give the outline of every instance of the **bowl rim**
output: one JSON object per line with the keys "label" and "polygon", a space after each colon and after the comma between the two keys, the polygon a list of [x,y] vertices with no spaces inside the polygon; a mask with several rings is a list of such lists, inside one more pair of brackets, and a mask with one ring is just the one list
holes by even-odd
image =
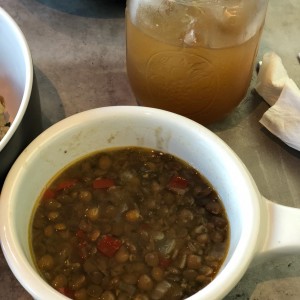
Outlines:
{"label": "bowl rim", "polygon": [[13,136],[20,124],[26,111],[29,102],[32,89],[33,79],[33,68],[32,59],[29,47],[24,34],[14,19],[10,16],[8,12],[1,7],[0,8],[0,18],[3,18],[7,24],[12,30],[14,32],[15,36],[19,43],[24,60],[25,64],[25,79],[26,77],[25,85],[21,101],[17,113],[8,130],[4,136],[0,141],[0,154],[2,150],[8,143]]}
{"label": "bowl rim", "polygon": [[[103,118],[115,118],[119,113],[127,116],[132,116],[143,113],[148,116],[155,113],[160,119],[164,118],[168,118],[172,120],[171,122],[178,120],[182,122],[192,130],[198,130],[206,134],[206,138],[210,139],[230,157],[235,163],[236,168],[244,175],[245,183],[251,187],[251,202],[252,212],[249,212],[253,228],[247,225],[244,230],[245,235],[241,237],[237,247],[243,251],[236,254],[237,250],[235,250],[235,260],[231,259],[225,267],[232,276],[231,278],[220,272],[213,282],[201,290],[201,298],[197,293],[189,297],[190,300],[203,299],[218,299],[225,296],[236,284],[244,274],[252,260],[257,248],[261,222],[261,206],[263,205],[260,200],[261,196],[252,177],[246,167],[232,149],[220,138],[208,129],[193,121],[173,113],[153,108],[126,106],[112,106],[93,109],[79,113],[66,118],[51,126],[38,136],[22,153],[16,161],[10,171],[5,181],[2,193],[3,198],[0,204],[0,207],[12,197],[14,192],[14,187],[25,169],[23,165],[24,160],[28,163],[35,154],[39,147],[46,147],[50,140],[56,136],[63,134],[71,128],[78,126],[85,121],[93,121],[97,117],[100,110]],[[30,264],[26,258],[25,254],[20,252],[21,245],[12,234],[14,229],[8,227],[8,223],[13,224],[14,222],[10,219],[9,214],[13,214],[9,203],[6,207],[0,210],[0,231],[2,242],[1,244],[5,258],[16,277],[20,281],[24,288],[30,292],[34,297],[37,297],[47,290],[54,295],[58,296],[58,292],[45,283]],[[29,273],[34,282],[25,284],[23,279],[29,277]],[[214,298],[216,288],[218,288],[218,297]],[[59,299],[68,299],[62,295],[59,294]],[[228,284],[223,284],[226,278]]]}

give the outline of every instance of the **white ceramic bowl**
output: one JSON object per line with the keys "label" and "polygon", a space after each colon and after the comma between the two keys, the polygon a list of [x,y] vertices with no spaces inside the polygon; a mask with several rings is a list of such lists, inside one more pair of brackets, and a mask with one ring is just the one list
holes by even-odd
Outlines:
{"label": "white ceramic bowl", "polygon": [[[225,143],[214,134],[200,125],[186,118],[164,111],[150,108],[138,107],[126,107],[116,106],[96,109],[80,113],[67,118],[49,128],[31,143],[20,156],[11,169],[4,184],[1,197],[0,218],[1,241],[4,254],[11,269],[24,288],[36,299],[49,300],[66,298],[53,289],[40,277],[35,269],[31,256],[28,238],[29,225],[34,205],[45,185],[51,178],[67,164],[89,153],[99,150],[114,147],[135,145],[153,148],[176,155],[189,163],[203,174],[217,190],[224,204],[230,221],[231,237],[229,252],[221,270],[214,280],[209,285],[188,299],[221,299],[236,285],[258,252],[265,253],[271,248],[276,252],[277,239],[278,233],[270,232],[270,225],[273,220],[271,204],[262,198],[252,178],[242,162]],[[299,239],[298,242],[290,241],[296,248],[300,243]],[[295,214],[295,218],[299,218],[299,212],[291,209]],[[288,210],[288,218],[292,216]]]}
{"label": "white ceramic bowl", "polygon": [[42,131],[40,104],[37,88],[35,84],[33,68],[30,52],[25,37],[14,20],[0,6],[0,94],[4,97],[11,123],[9,130],[0,142],[0,188],[6,174],[14,161],[20,153],[36,135]]}

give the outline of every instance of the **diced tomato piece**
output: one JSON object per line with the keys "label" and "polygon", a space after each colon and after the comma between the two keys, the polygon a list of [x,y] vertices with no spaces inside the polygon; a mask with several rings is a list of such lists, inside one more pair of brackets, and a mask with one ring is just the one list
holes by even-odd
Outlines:
{"label": "diced tomato piece", "polygon": [[81,259],[85,260],[86,259],[88,255],[87,246],[86,233],[82,230],[80,229],[79,228],[75,234],[75,237],[76,235],[78,241],[77,245],[78,253]]}
{"label": "diced tomato piece", "polygon": [[139,229],[143,230],[148,231],[152,228],[150,225],[151,224],[145,223],[141,223]]}
{"label": "diced tomato piece", "polygon": [[89,254],[89,252],[87,246],[87,242],[85,241],[78,243],[78,254],[79,256],[83,261],[86,260]]}
{"label": "diced tomato piece", "polygon": [[80,229],[78,229],[78,231],[76,233],[76,237],[79,239],[84,240],[86,237],[86,235],[84,231]]}
{"label": "diced tomato piece", "polygon": [[98,243],[97,248],[99,252],[108,257],[113,257],[116,252],[118,251],[122,244],[122,241],[113,237],[108,235],[104,235]]}
{"label": "diced tomato piece", "polygon": [[61,182],[57,185],[56,190],[58,191],[71,188],[72,187],[76,184],[77,184],[78,180],[76,179],[68,179],[66,180]]}
{"label": "diced tomato piece", "polygon": [[173,176],[168,184],[168,188],[173,189],[185,189],[187,188],[189,184],[187,180],[184,178],[180,176]]}
{"label": "diced tomato piece", "polygon": [[93,181],[93,188],[98,189],[106,189],[111,187],[115,185],[115,183],[113,179],[105,178],[98,178]]}
{"label": "diced tomato piece", "polygon": [[163,268],[164,269],[168,268],[171,264],[172,263],[171,259],[167,258],[163,256],[160,256],[159,259],[159,266]]}
{"label": "diced tomato piece", "polygon": [[70,299],[74,299],[74,291],[73,291],[67,287],[60,287],[62,288],[58,288],[58,290],[59,292],[67,297],[72,298]]}
{"label": "diced tomato piece", "polygon": [[47,188],[49,189],[46,189],[43,195],[42,199],[44,200],[48,200],[54,198],[56,193],[55,192],[53,189]]}

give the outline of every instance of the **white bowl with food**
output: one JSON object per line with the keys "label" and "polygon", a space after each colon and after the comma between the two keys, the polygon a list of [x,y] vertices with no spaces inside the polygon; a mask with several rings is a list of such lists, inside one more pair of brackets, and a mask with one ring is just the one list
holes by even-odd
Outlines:
{"label": "white bowl with food", "polygon": [[36,84],[30,51],[24,35],[18,25],[6,11],[0,7],[0,33],[1,37],[0,42],[0,97],[1,101],[0,108],[0,186],[1,186],[8,171],[14,161],[23,149],[27,146],[29,142],[41,132],[42,128],[39,96]]}
{"label": "white bowl with food", "polygon": [[[218,299],[222,299],[238,282],[254,259],[264,258],[281,253],[288,253],[299,250],[300,240],[295,237],[300,228],[299,210],[274,204],[261,196],[249,172],[234,152],[216,135],[204,127],[186,118],[169,112],[151,108],[117,106],[94,109],[71,116],[53,125],[36,138],[19,157],[11,169],[4,184],[1,197],[0,216],[1,243],[4,255],[14,275],[34,299],[48,300],[57,299],[85,299],[96,295],[102,299],[167,299]],[[98,151],[104,151],[109,154],[112,149],[119,149],[125,147],[138,147],[147,148],[179,158],[203,175],[220,198],[228,219],[228,246],[221,266],[212,280],[201,289],[190,294],[178,287],[186,287],[187,282],[196,278],[199,283],[215,269],[214,255],[205,255],[205,251],[197,248],[199,244],[203,245],[209,240],[220,242],[220,235],[208,236],[212,229],[224,227],[220,221],[219,206],[211,206],[197,202],[199,189],[194,187],[192,193],[188,195],[190,186],[187,182],[188,172],[179,173],[169,181],[164,179],[165,174],[153,175],[152,171],[156,169],[155,162],[146,163],[132,173],[143,174],[141,178],[137,178],[127,171],[119,178],[120,167],[115,167],[115,175],[106,173],[113,163],[110,158],[96,159],[97,163],[84,162],[79,171],[75,167],[76,179],[64,177],[65,181],[56,182],[52,179],[65,171],[67,166]],[[127,227],[133,232],[143,231],[137,244],[154,233],[147,232],[153,225],[155,229],[155,241],[144,247],[150,251],[145,256],[146,265],[139,260],[137,246],[130,244],[130,238],[119,235]],[[176,245],[185,245],[185,253],[178,264],[178,252],[169,244],[157,248],[169,234],[184,234],[181,238],[177,236]],[[41,229],[37,236],[49,237],[60,236],[65,242],[58,241],[51,245],[48,241],[37,247],[33,245],[32,224],[35,229]],[[170,214],[177,209],[173,202],[188,194],[187,201],[200,207],[190,210],[182,209],[183,204],[178,203],[179,215]],[[202,225],[198,225],[188,234],[184,225],[201,220],[203,211],[210,218]],[[117,195],[122,203],[126,203],[118,217],[114,214],[116,201],[113,195]],[[148,219],[156,208],[156,214],[170,213],[164,218],[162,214],[154,226]],[[49,212],[38,211],[38,222],[34,221],[33,217],[43,200]],[[146,197],[146,185],[140,183],[156,177]],[[62,273],[57,274],[57,261],[63,261]],[[165,203],[160,209],[161,202],[152,203],[156,194]],[[116,229],[113,223],[124,218],[125,223]],[[174,226],[159,228],[160,223],[166,224],[172,219]],[[63,218],[59,218],[65,203],[69,203]],[[178,172],[183,169],[175,162],[170,165]],[[150,273],[134,276],[139,268]],[[33,248],[42,253],[42,257],[35,258]],[[53,255],[52,249],[59,247],[62,242],[59,254]],[[127,180],[127,191],[123,194],[122,182]],[[103,207],[102,196],[110,203],[108,207]],[[105,222],[104,227],[95,227],[97,222]],[[138,162],[138,156],[132,156],[132,163]],[[185,235],[196,234],[196,241]],[[133,203],[134,198],[139,198],[142,204]],[[142,221],[135,230],[133,222]],[[140,186],[136,192],[131,193],[134,186]],[[72,256],[80,250],[80,258]],[[74,250],[68,247],[75,241]],[[119,266],[114,265],[115,254]],[[185,278],[177,283],[182,273]],[[114,273],[107,283],[112,269]],[[84,220],[75,219],[80,215]],[[168,259],[160,262],[161,257]],[[166,186],[162,187],[163,182],[167,182]],[[71,237],[73,242],[67,240]]]}

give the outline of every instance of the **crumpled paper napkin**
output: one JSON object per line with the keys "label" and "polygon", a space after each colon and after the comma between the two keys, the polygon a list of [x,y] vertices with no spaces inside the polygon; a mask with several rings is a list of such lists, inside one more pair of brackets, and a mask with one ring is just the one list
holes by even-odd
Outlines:
{"label": "crumpled paper napkin", "polygon": [[263,57],[262,63],[257,78],[255,88],[259,95],[271,106],[264,114],[259,122],[273,134],[282,140],[286,144],[295,149],[300,150],[300,90],[294,81],[289,77],[280,57],[275,52],[268,52]]}

